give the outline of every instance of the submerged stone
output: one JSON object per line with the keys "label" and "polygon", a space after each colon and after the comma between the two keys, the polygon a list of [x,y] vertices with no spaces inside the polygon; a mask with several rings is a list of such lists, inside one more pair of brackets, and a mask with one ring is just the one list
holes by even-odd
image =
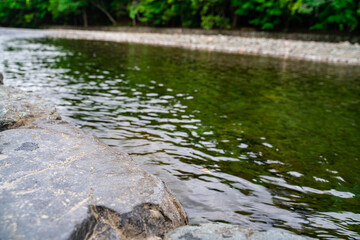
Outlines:
{"label": "submerged stone", "polygon": [[0,239],[154,239],[163,238],[167,232],[188,223],[186,214],[182,206],[168,190],[163,182],[156,177],[140,169],[127,154],[111,148],[93,136],[79,129],[64,121],[38,121],[23,127],[0,132]]}
{"label": "submerged stone", "polygon": [[0,131],[7,129],[16,128],[32,122],[38,120],[59,120],[61,119],[60,115],[56,112],[56,108],[52,103],[45,100],[39,96],[32,94],[27,93],[23,91],[19,90],[13,88],[0,85]]}
{"label": "submerged stone", "polygon": [[259,231],[246,228],[237,225],[233,225],[220,223],[208,223],[197,226],[187,226],[181,227],[166,235],[165,240],[291,240],[301,240],[312,239],[301,236],[282,230],[278,229],[274,229],[266,231]]}

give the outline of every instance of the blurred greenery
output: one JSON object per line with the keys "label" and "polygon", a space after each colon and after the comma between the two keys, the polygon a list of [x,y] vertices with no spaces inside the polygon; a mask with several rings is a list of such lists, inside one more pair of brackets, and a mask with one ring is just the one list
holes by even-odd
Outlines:
{"label": "blurred greenery", "polygon": [[106,1],[100,0],[0,0],[0,25],[5,26],[38,27],[42,25],[81,25],[85,26],[92,25],[135,25],[181,27],[200,27],[206,29],[217,28],[221,29],[238,28],[252,28],[268,30],[334,30],[348,32],[360,32],[359,22],[360,16],[360,0],[354,0],[163,0],[110,0]]}

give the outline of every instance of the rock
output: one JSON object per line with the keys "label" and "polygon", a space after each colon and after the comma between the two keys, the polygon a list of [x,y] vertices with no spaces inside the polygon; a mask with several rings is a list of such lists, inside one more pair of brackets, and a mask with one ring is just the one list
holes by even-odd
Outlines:
{"label": "rock", "polygon": [[0,73],[0,85],[3,85],[4,84],[3,80],[4,78],[2,73]]}
{"label": "rock", "polygon": [[165,240],[226,240],[291,240],[301,240],[312,239],[290,233],[284,230],[276,229],[278,230],[259,231],[253,230],[236,225],[225,224],[221,223],[206,223],[199,226],[187,226],[181,227],[171,232],[166,235]]}
{"label": "rock", "polygon": [[[161,180],[140,169],[127,154],[118,151],[106,145],[95,137],[79,129],[64,121],[38,121],[17,129],[13,129],[0,132],[0,239],[162,239],[166,233],[189,222],[182,206],[168,190]],[[45,118],[53,116],[53,111],[44,111],[44,114],[38,114]],[[32,98],[32,105],[37,105],[37,98]],[[38,108],[37,113],[42,109],[49,110],[42,105]],[[17,107],[22,109],[20,103]],[[25,97],[21,97],[21,103]]]}
{"label": "rock", "polygon": [[60,115],[56,112],[56,109],[54,105],[38,96],[21,91],[10,87],[0,86],[0,131],[7,129],[16,128],[37,120],[59,120],[61,119]]}

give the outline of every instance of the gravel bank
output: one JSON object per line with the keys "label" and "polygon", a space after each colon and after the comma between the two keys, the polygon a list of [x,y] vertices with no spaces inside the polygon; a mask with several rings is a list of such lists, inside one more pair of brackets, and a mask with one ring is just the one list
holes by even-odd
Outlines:
{"label": "gravel bank", "polygon": [[348,42],[335,43],[291,40],[232,36],[216,35],[175,34],[151,33],[117,32],[100,31],[72,30],[59,29],[51,31],[48,35],[50,37],[73,39],[95,40],[104,41],[145,44],[163,46],[178,47],[201,50],[222,52],[240,54],[269,56],[287,59],[294,59],[333,63],[356,65],[360,65],[360,47],[359,43],[351,44]]}

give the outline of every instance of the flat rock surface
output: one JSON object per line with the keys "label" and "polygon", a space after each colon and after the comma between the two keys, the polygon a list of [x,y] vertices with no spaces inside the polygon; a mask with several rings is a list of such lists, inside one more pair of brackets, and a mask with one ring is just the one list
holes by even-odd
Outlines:
{"label": "flat rock surface", "polygon": [[4,86],[0,86],[0,131],[5,129],[16,128],[37,120],[49,120],[62,119],[57,112],[55,107],[52,103],[47,101],[43,99],[39,96],[31,94],[9,87]]}
{"label": "flat rock surface", "polygon": [[167,240],[301,240],[312,239],[293,234],[283,230],[277,230],[259,231],[253,230],[236,225],[232,225],[220,223],[209,223],[205,224],[201,224],[200,226],[187,226],[181,227],[168,234],[165,238]]}
{"label": "flat rock surface", "polygon": [[186,214],[182,206],[168,190],[161,180],[140,169],[127,154],[114,150],[91,135],[63,121],[38,121],[23,127],[0,132],[0,239],[160,239],[169,231],[177,227],[187,224]]}

